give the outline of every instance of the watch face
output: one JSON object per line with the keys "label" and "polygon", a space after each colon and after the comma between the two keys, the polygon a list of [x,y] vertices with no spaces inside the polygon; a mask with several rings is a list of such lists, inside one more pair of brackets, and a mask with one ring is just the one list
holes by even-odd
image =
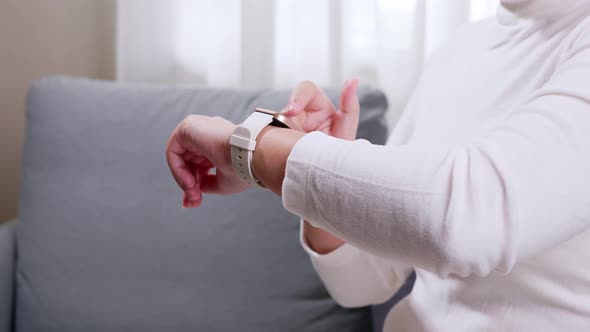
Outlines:
{"label": "watch face", "polygon": [[275,121],[273,121],[273,124],[278,121],[280,127],[285,127],[299,131],[303,131],[301,127],[292,120],[284,115],[282,113],[270,110],[260,108],[256,108],[255,111],[258,112],[268,114],[273,116]]}
{"label": "watch face", "polygon": [[255,111],[258,112],[268,114],[275,116],[277,114],[281,114],[278,112],[274,111],[261,108],[256,108]]}

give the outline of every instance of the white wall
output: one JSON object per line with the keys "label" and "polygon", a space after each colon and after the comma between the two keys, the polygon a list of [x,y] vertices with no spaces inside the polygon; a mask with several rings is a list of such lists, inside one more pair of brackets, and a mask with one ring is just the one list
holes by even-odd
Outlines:
{"label": "white wall", "polygon": [[96,78],[111,79],[114,75],[114,27],[115,7],[114,0],[0,0],[0,222],[16,216],[20,175],[21,150],[24,125],[24,99],[27,89],[34,80],[50,74],[63,74],[85,76]]}

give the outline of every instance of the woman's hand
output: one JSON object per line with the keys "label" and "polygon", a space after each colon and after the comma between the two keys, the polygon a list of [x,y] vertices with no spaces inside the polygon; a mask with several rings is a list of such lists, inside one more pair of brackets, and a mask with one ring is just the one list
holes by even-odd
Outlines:
{"label": "woman's hand", "polygon": [[337,111],[323,90],[312,82],[308,81],[304,81],[297,85],[293,91],[288,104],[283,113],[299,124],[305,132],[317,131],[321,131],[331,136],[348,140],[354,140],[356,136],[356,132],[358,127],[360,107],[357,95],[358,79],[352,79],[345,83],[340,96],[339,110]]}
{"label": "woman's hand", "polygon": [[[232,194],[246,190],[249,186],[241,181],[234,171],[232,166],[229,140],[236,126],[232,123],[220,117],[210,117],[198,115],[191,115],[184,119],[175,129],[168,141],[166,152],[167,161],[174,178],[184,193],[182,206],[186,208],[200,206],[202,202],[202,193]],[[209,174],[214,167],[216,174]]]}
{"label": "woman's hand", "polygon": [[[315,131],[321,131],[335,137],[348,140],[355,140],[359,119],[360,107],[357,95],[358,79],[353,79],[345,83],[340,96],[339,112],[337,111],[325,93],[316,85],[309,81],[302,82],[294,89],[288,105],[283,112],[302,127],[306,132]],[[326,254],[336,249],[346,242],[329,232],[315,227],[305,220],[304,225],[304,235],[310,248],[320,254]]]}

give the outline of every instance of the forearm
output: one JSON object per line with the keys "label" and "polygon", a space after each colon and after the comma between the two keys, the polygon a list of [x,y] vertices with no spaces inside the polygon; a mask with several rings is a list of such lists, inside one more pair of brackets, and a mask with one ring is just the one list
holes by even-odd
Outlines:
{"label": "forearm", "polygon": [[[321,133],[311,133],[300,139],[290,154],[287,172],[283,187],[283,198],[286,209],[364,251],[444,275],[457,272],[467,275],[475,271],[484,274],[498,267],[504,268],[504,252],[496,244],[505,240],[504,234],[513,235],[510,220],[508,224],[494,222],[504,217],[502,186],[490,165],[476,149],[459,148],[453,149],[442,146],[376,146],[364,141],[349,142],[333,138]],[[462,186],[449,184],[452,174]],[[482,198],[475,201],[469,199],[476,196]],[[440,257],[445,257],[445,263],[441,263]],[[477,181],[469,181],[473,176]],[[470,177],[463,179],[465,173]]]}
{"label": "forearm", "polygon": [[328,232],[321,229],[312,225],[308,221],[304,221],[304,236],[306,240],[308,246],[314,251],[319,254],[328,254],[341,246],[346,242],[341,239]]}
{"label": "forearm", "polygon": [[[282,184],[284,179],[287,160],[290,153],[293,147],[296,143],[304,134],[293,130],[269,126],[262,131],[258,138],[256,151],[253,156],[253,171],[264,186],[280,196]],[[346,242],[328,232],[313,226],[306,221],[304,228],[305,236],[310,247],[319,254],[326,254],[336,249]]]}

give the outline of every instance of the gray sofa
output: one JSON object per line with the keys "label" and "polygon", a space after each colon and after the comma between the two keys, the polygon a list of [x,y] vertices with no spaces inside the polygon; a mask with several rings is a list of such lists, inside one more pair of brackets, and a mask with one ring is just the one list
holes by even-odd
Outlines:
{"label": "gray sofa", "polygon": [[[363,331],[380,330],[384,313],[394,300],[378,307],[350,309],[341,308],[330,298],[298,242],[298,219],[284,210],[280,199],[269,192],[256,189],[231,197],[205,196],[202,209],[182,209],[180,192],[168,172],[164,156],[166,139],[176,124],[189,114],[219,115],[235,122],[242,121],[255,106],[279,110],[288,99],[289,91],[212,89],[136,86],[61,77],[42,79],[32,87],[28,97],[27,123],[20,205],[18,221],[0,225],[0,331],[60,331]],[[364,88],[359,92],[362,108],[359,136],[383,144],[388,134],[385,122],[386,100],[380,91]],[[336,91],[327,91],[333,100],[337,99]]]}

